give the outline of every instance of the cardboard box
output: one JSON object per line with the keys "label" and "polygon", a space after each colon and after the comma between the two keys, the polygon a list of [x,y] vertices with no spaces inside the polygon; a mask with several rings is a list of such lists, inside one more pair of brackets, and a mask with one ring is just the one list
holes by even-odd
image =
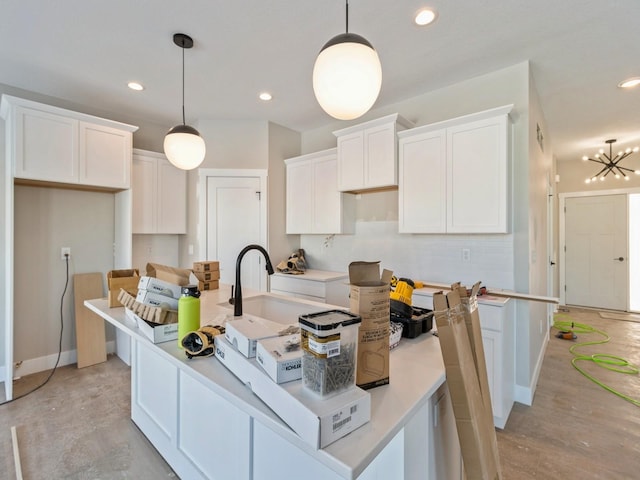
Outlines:
{"label": "cardboard box", "polygon": [[388,384],[390,380],[389,375],[390,283],[392,272],[385,269],[380,275],[379,262],[352,262],[349,266],[350,292],[350,311],[360,316],[362,320],[359,330],[356,384],[363,389],[367,389],[382,385]]}
{"label": "cardboard box", "polygon": [[287,335],[258,340],[256,350],[256,361],[273,380],[277,383],[283,383],[300,379],[302,374],[302,353],[300,339],[300,333],[297,334]]}
{"label": "cardboard box", "polygon": [[162,308],[169,310],[178,310],[178,299],[176,299],[150,291],[144,290],[138,290],[136,297],[136,301],[144,304]]}
{"label": "cardboard box", "polygon": [[173,267],[152,263],[147,263],[146,270],[147,276],[154,277],[167,282],[181,286],[189,285],[191,271],[187,269],[181,269]]}
{"label": "cardboard box", "polygon": [[199,281],[204,282],[210,282],[221,279],[220,278],[220,272],[219,270],[216,270],[212,271],[208,271],[204,272],[196,271],[193,272],[195,276]]}
{"label": "cardboard box", "polygon": [[137,294],[138,286],[140,277],[138,269],[129,269],[125,270],[114,270],[107,272],[106,276],[107,280],[108,300],[108,305],[110,308],[121,307],[122,303],[117,299],[121,289],[123,289],[134,296]]}
{"label": "cardboard box", "polygon": [[[485,414],[487,423],[492,426],[494,425],[494,419],[484,350],[478,306],[477,297],[480,288],[481,282],[477,282],[471,289],[470,295],[468,293],[467,288],[459,283],[452,285],[452,291],[457,291],[460,297],[467,332],[477,375]],[[499,455],[495,428],[491,428],[489,432],[490,441],[493,445],[492,451],[499,475],[501,474]]]}
{"label": "cardboard box", "polygon": [[182,286],[167,282],[154,277],[141,276],[138,285],[138,290],[145,290],[176,299],[180,299]]}
{"label": "cardboard box", "polygon": [[357,387],[331,397],[324,399],[305,390],[300,380],[277,384],[265,373],[255,360],[246,358],[221,335],[217,335],[214,340],[216,349],[215,355],[217,359],[244,383],[292,429],[304,442],[317,449],[325,447],[368,422],[371,414],[371,399],[369,393]]}
{"label": "cardboard box", "polygon": [[242,317],[226,322],[225,329],[225,339],[230,343],[247,358],[255,357],[258,340],[279,336],[281,332],[285,330],[290,326],[249,315],[243,315]]}
{"label": "cardboard box", "polygon": [[202,272],[219,271],[219,261],[200,261],[193,263],[193,272]]}
{"label": "cardboard box", "polygon": [[498,447],[492,440],[492,431],[495,436],[493,421],[489,422],[485,411],[476,368],[474,361],[460,298],[457,291],[450,291],[446,295],[441,292],[434,294],[433,300],[434,310],[445,368],[448,387],[450,392],[463,459],[468,480],[493,480],[501,478],[500,467],[496,462],[498,456],[494,449]]}
{"label": "cardboard box", "polygon": [[168,324],[158,324],[144,320],[144,319],[137,315],[130,309],[125,310],[127,317],[134,320],[139,330],[155,344],[171,341],[177,341],[178,335],[178,326],[177,322]]}
{"label": "cardboard box", "polygon": [[219,280],[214,280],[216,281],[211,281],[205,282],[199,281],[198,284],[198,288],[200,291],[215,290],[219,288]]}

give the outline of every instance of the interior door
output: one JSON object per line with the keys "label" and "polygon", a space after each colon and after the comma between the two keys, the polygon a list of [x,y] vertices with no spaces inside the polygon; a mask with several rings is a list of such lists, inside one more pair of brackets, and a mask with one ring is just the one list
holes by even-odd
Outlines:
{"label": "interior door", "polygon": [[566,304],[617,310],[627,310],[628,279],[627,200],[625,194],[567,198],[565,204],[565,270]]}
{"label": "interior door", "polygon": [[[261,230],[262,220],[262,212],[261,203],[263,196],[259,177],[209,176],[207,180],[207,221],[206,258],[220,261],[220,282],[235,285],[235,267],[238,254],[248,244],[258,244],[266,248]],[[245,255],[242,261],[241,279],[243,288],[248,288],[266,291],[266,277],[264,259],[255,249]]]}

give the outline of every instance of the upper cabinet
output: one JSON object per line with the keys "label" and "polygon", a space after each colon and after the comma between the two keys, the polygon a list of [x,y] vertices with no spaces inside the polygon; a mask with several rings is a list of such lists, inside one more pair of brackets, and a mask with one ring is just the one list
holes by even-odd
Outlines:
{"label": "upper cabinet", "polygon": [[138,127],[58,108],[11,96],[3,95],[0,112],[7,122],[10,157],[14,159],[13,171],[15,179],[120,190],[129,189],[131,178],[132,134]]}
{"label": "upper cabinet", "polygon": [[514,106],[508,105],[443,122],[419,127],[399,133],[399,232],[404,233],[509,233],[509,218],[508,181],[510,153],[510,133],[511,125],[508,114]]}
{"label": "upper cabinet", "polygon": [[353,197],[342,194],[337,188],[337,182],[336,149],[334,148],[285,160],[286,168],[286,234],[332,234],[349,233],[353,231],[354,211],[355,206]]}
{"label": "upper cabinet", "polygon": [[413,127],[412,123],[397,114],[394,114],[333,132],[337,139],[338,191],[355,192],[393,187],[398,186],[398,168],[397,157],[398,147],[397,132]]}
{"label": "upper cabinet", "polygon": [[132,181],[132,233],[137,234],[185,234],[187,230],[187,193],[187,176],[186,171],[178,169],[169,162],[163,154],[136,149],[133,149]]}

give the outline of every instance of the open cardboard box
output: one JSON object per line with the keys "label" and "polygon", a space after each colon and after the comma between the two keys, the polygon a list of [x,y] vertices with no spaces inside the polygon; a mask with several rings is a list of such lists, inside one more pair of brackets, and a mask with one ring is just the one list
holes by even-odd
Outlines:
{"label": "open cardboard box", "polygon": [[350,298],[350,311],[360,316],[362,320],[359,329],[357,369],[356,374],[356,384],[364,390],[389,383],[389,340],[390,318],[390,283],[393,272],[385,269],[380,275],[379,262],[370,262],[356,261],[349,264]]}
{"label": "open cardboard box", "polygon": [[110,308],[121,307],[122,303],[118,299],[121,289],[123,289],[130,294],[135,297],[137,293],[140,277],[138,269],[128,269],[124,270],[112,270],[106,273],[108,294],[108,305]]}

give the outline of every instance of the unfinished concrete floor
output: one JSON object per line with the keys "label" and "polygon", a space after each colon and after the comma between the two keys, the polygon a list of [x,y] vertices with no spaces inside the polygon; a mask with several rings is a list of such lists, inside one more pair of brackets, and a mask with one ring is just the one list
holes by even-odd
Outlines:
{"label": "unfinished concrete floor", "polygon": [[[10,427],[16,425],[25,480],[48,479],[150,479],[177,478],[172,471],[130,419],[130,370],[116,357],[110,356],[106,363],[79,370],[72,366],[60,368],[45,387],[14,403],[0,406],[0,479],[15,479]],[[544,360],[533,406],[515,405],[505,429],[497,433],[504,480],[546,479],[551,480],[590,479],[624,480],[640,478],[640,408],[617,397],[588,380],[571,366],[570,342],[551,337]],[[575,321],[603,329],[612,337],[609,344],[582,348],[581,353],[608,353],[622,356],[640,365],[640,323],[601,318],[596,311],[572,309],[569,314]],[[640,378],[636,375],[613,374],[589,365],[587,370],[629,396],[640,399]],[[14,388],[16,396],[38,384],[48,375],[44,372],[18,380]],[[596,334],[579,335],[578,342],[600,339]]]}

